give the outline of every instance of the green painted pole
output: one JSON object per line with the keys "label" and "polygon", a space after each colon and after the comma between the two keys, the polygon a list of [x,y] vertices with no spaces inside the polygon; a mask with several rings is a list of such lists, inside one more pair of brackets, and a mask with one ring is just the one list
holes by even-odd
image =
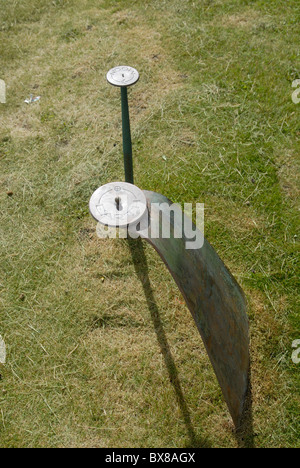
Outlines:
{"label": "green painted pole", "polygon": [[111,69],[107,74],[107,80],[110,84],[121,88],[121,98],[122,120],[123,146],[124,165],[125,175],[125,181],[134,185],[133,171],[132,148],[128,102],[127,87],[136,83],[139,78],[139,74],[136,69],[128,66],[118,66]]}
{"label": "green painted pole", "polygon": [[127,87],[121,87],[121,96],[122,118],[123,144],[124,165],[125,175],[125,181],[129,183],[134,184],[133,171],[132,148],[130,125],[129,113],[128,100]]}

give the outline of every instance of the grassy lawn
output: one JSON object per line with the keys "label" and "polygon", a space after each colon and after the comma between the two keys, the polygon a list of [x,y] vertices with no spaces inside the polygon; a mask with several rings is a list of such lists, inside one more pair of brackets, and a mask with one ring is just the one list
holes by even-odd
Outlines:
{"label": "grassy lawn", "polygon": [[[38,0],[9,2],[0,0],[0,78],[6,81],[8,103],[0,105],[0,333],[7,346],[7,363],[0,366],[0,447],[299,447],[299,365],[292,362],[292,340],[300,339],[299,322],[299,170],[300,104],[292,103],[293,81],[300,78],[300,4],[298,0]],[[176,202],[205,202],[205,234],[244,289],[249,302],[252,368],[253,430],[236,433],[206,353],[192,319],[175,284],[157,254],[147,244],[140,253],[148,262],[143,274],[136,272],[127,240],[100,240],[96,234],[96,224],[88,213],[89,197],[97,187],[112,180],[123,180],[119,90],[106,84],[106,71],[119,64],[130,64],[140,72],[140,81],[129,92],[136,183],[140,188],[160,192]],[[42,99],[29,105],[23,102],[31,94]]]}

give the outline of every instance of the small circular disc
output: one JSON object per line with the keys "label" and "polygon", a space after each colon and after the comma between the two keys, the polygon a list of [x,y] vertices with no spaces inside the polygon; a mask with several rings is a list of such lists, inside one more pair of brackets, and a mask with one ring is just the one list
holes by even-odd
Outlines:
{"label": "small circular disc", "polygon": [[121,87],[125,87],[130,86],[136,83],[139,79],[139,74],[137,70],[131,67],[127,66],[118,66],[116,67],[111,69],[107,74],[107,81],[111,84],[115,86]]}
{"label": "small circular disc", "polygon": [[89,206],[91,214],[96,220],[102,224],[112,227],[126,227],[131,224],[135,224],[143,217],[147,210],[146,198],[142,190],[132,184],[124,182],[113,182],[100,187],[93,194],[90,200]]}

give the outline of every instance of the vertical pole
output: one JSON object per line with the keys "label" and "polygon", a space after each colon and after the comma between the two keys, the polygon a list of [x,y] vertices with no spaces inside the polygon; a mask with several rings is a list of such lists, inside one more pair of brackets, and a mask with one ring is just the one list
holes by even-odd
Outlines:
{"label": "vertical pole", "polygon": [[123,86],[125,87],[121,87],[121,96],[122,118],[123,144],[124,165],[125,175],[125,181],[129,183],[134,184],[133,173],[132,148],[129,113],[128,102],[127,87]]}

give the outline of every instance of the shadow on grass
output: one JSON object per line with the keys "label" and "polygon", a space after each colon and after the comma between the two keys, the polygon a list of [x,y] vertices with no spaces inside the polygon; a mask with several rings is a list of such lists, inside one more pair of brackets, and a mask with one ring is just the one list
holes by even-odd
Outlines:
{"label": "shadow on grass", "polygon": [[150,282],[148,272],[148,267],[143,244],[140,238],[136,240],[128,238],[128,241],[136,273],[142,285],[157,337],[169,376],[170,381],[174,389],[176,396],[186,427],[190,441],[189,448],[209,448],[210,444],[207,440],[197,437],[191,419],[190,413],[184,397],[179,378],[178,373],[168,342],[159,313],[159,309],[156,303]]}

